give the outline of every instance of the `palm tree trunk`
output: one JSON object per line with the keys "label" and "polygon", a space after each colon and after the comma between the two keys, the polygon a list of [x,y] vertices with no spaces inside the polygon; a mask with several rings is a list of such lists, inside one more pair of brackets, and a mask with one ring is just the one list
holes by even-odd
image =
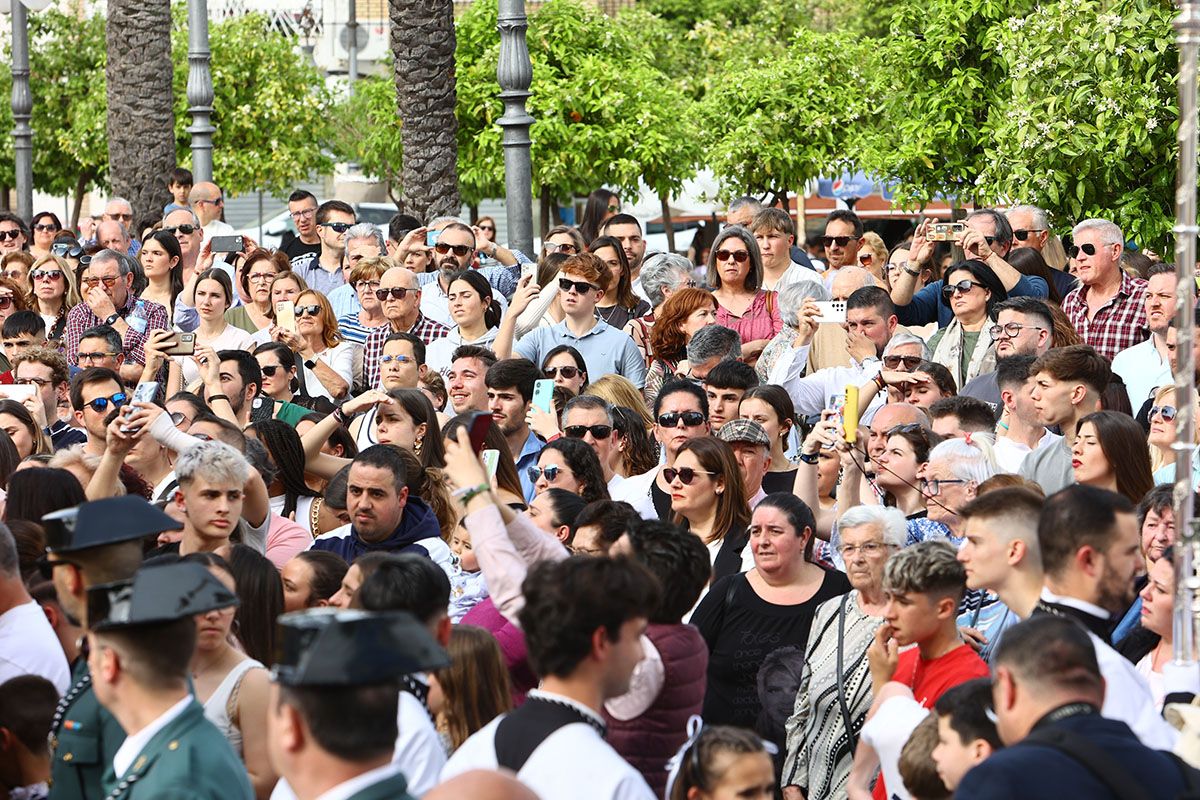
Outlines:
{"label": "palm tree trunk", "polygon": [[439,215],[457,215],[462,211],[457,179],[455,48],[456,44],[452,0],[389,0],[391,35],[398,110],[402,125],[403,162],[401,176],[402,203],[405,211],[427,221]]}
{"label": "palm tree trunk", "polygon": [[108,57],[106,72],[108,110],[107,119],[109,175],[114,195],[125,197],[132,204],[135,220],[160,210],[171,199],[166,187],[166,177],[176,166],[171,48],[171,13],[169,0],[109,0],[106,33]]}

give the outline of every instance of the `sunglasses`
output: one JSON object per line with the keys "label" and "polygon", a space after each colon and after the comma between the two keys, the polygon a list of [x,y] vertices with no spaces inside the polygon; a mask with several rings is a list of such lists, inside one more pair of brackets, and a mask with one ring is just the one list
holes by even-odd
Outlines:
{"label": "sunglasses", "polygon": [[399,354],[394,355],[385,355],[380,358],[380,364],[386,364],[394,361],[400,364],[414,363],[416,359],[407,355]]}
{"label": "sunglasses", "polygon": [[32,280],[40,280],[55,281],[60,279],[63,277],[63,273],[58,270],[39,270],[31,271],[30,276]]}
{"label": "sunglasses", "polygon": [[836,244],[839,247],[846,247],[850,241],[859,239],[861,237],[853,236],[822,236],[821,241],[826,248],[830,247]]}
{"label": "sunglasses", "polygon": [[563,431],[566,437],[574,439],[582,439],[589,431],[595,439],[607,439],[611,434],[613,430],[613,426],[600,424],[590,426],[582,425],[566,426]]}
{"label": "sunglasses", "polygon": [[337,233],[344,233],[352,227],[352,224],[343,222],[328,222],[326,223],[321,223],[321,226],[333,229]]}
{"label": "sunglasses", "polygon": [[1177,415],[1177,410],[1174,406],[1165,405],[1163,406],[1154,406],[1151,408],[1148,416],[1152,419],[1156,416],[1160,416],[1163,421],[1168,422],[1173,421]]}
{"label": "sunglasses", "polygon": [[54,569],[58,566],[67,565],[78,566],[77,562],[68,561],[63,559],[51,560],[45,554],[35,561],[40,576],[45,580],[52,580]]}
{"label": "sunglasses", "polygon": [[618,205],[611,204],[607,206],[607,211],[610,213],[616,213],[620,211],[620,206]]}
{"label": "sunglasses", "polygon": [[447,243],[437,243],[434,247],[436,252],[443,255],[452,251],[454,255],[460,258],[473,251],[473,247],[465,245],[451,245]]}
{"label": "sunglasses", "polygon": [[715,257],[717,261],[726,261],[731,259],[736,263],[743,263],[747,262],[749,258],[749,254],[747,250],[733,251],[722,249],[716,252]]}
{"label": "sunglasses", "polygon": [[705,419],[705,415],[698,411],[687,411],[685,412],[671,412],[662,414],[658,417],[657,421],[660,426],[666,428],[677,428],[681,420],[685,427],[695,427],[704,423]]}
{"label": "sunglasses", "polygon": [[282,369],[282,365],[263,365],[259,367],[264,377],[274,377],[277,372]]}
{"label": "sunglasses", "polygon": [[177,427],[186,421],[190,425],[193,420],[181,412],[169,412],[168,415],[172,422]]}
{"label": "sunglasses", "polygon": [[485,231],[495,233],[495,228],[491,226],[479,226],[480,231]]}
{"label": "sunglasses", "polygon": [[181,225],[170,227],[166,227],[162,229],[164,232],[176,234],[191,235],[198,231],[198,227],[191,224],[181,224]]}
{"label": "sunglasses", "polygon": [[119,276],[113,276],[109,277],[89,277],[83,279],[83,283],[89,287],[94,287],[102,283],[107,288],[111,288],[115,286],[119,279]]}
{"label": "sunglasses", "polygon": [[1016,239],[1020,241],[1026,241],[1029,235],[1033,233],[1043,232],[1047,229],[1015,229],[1013,233]]}
{"label": "sunglasses", "polygon": [[922,360],[921,356],[884,355],[883,360],[884,367],[890,370],[904,369],[904,371],[911,372],[916,370]]}
{"label": "sunglasses", "polygon": [[381,302],[386,300],[390,297],[395,300],[403,300],[407,296],[408,292],[417,290],[404,287],[393,287],[391,288],[379,288],[374,291],[376,298]]}
{"label": "sunglasses", "polygon": [[597,287],[585,281],[575,281],[565,278],[559,278],[559,287],[561,292],[568,292],[573,289],[577,294],[584,295],[593,289],[597,289]]}
{"label": "sunglasses", "polygon": [[53,224],[37,224],[33,226],[34,230],[45,232],[54,232],[59,230],[59,228]]}
{"label": "sunglasses", "polygon": [[1077,257],[1080,251],[1089,256],[1093,256],[1096,255],[1097,249],[1096,245],[1089,243],[1081,245],[1072,245],[1067,248],[1068,256],[1073,259]]}
{"label": "sunglasses", "polygon": [[0,309],[7,309],[12,306],[13,301],[13,297],[10,295],[6,296],[0,296]]}
{"label": "sunglasses", "polygon": [[578,254],[579,250],[576,244],[570,243],[555,243],[549,242],[544,245],[544,250],[548,253],[564,252],[571,254]]}
{"label": "sunglasses", "polygon": [[15,240],[22,236],[23,232],[19,229],[14,229],[16,230],[0,231],[0,241],[7,240]]}
{"label": "sunglasses", "polygon": [[945,285],[942,290],[943,297],[948,299],[957,294],[967,294],[971,291],[973,287],[986,288],[983,284],[965,279],[954,284]]}
{"label": "sunglasses", "polygon": [[543,474],[547,481],[551,482],[555,480],[560,472],[566,473],[565,468],[558,465],[548,465],[544,467],[533,466],[527,467],[527,473],[531,481],[536,483]]}
{"label": "sunglasses", "polygon": [[313,305],[295,306],[295,315],[298,317],[311,316],[316,317],[320,315],[321,309],[320,305],[315,304]]}
{"label": "sunglasses", "polygon": [[574,366],[564,366],[562,367],[551,367],[544,370],[544,376],[550,379],[556,379],[561,374],[563,378],[569,380],[574,379],[582,373],[582,370]]}
{"label": "sunglasses", "polygon": [[127,394],[119,392],[109,397],[100,397],[84,404],[99,413],[105,412],[111,402],[115,408],[121,407],[127,400]]}
{"label": "sunglasses", "polygon": [[684,485],[691,485],[694,481],[697,475],[713,475],[714,473],[695,469],[688,467],[680,468],[679,469],[669,467],[663,469],[663,476],[668,483],[673,483],[677,478]]}
{"label": "sunglasses", "polygon": [[863,252],[858,255],[858,260],[860,264],[870,264],[873,260],[873,254],[869,252]]}
{"label": "sunglasses", "polygon": [[62,242],[51,245],[51,253],[60,257],[66,257],[73,247],[78,247],[69,242]]}

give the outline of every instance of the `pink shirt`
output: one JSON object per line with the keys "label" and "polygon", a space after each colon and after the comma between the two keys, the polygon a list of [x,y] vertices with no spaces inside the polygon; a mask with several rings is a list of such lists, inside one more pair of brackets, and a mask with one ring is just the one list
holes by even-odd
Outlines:
{"label": "pink shirt", "polygon": [[309,548],[313,541],[312,535],[301,526],[293,521],[276,514],[271,514],[265,556],[280,570],[292,557]]}
{"label": "pink shirt", "polygon": [[743,343],[772,338],[782,330],[783,325],[777,295],[774,291],[760,290],[755,297],[750,306],[742,316],[736,316],[718,302],[715,322],[738,332]]}

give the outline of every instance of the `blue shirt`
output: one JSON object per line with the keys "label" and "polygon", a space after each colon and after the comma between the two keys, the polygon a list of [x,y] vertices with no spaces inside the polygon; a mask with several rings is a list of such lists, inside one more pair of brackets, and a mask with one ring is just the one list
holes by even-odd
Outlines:
{"label": "blue shirt", "polygon": [[361,309],[361,304],[355,288],[348,284],[342,284],[327,295],[335,317],[339,318],[349,315],[356,315]]}
{"label": "blue shirt", "polygon": [[[953,319],[953,312],[949,307],[941,302],[944,280],[938,280],[929,284],[916,293],[907,305],[895,307],[899,324],[908,325],[923,325],[936,321],[940,329],[946,327]],[[1045,281],[1040,277],[1023,275],[1007,294],[1009,298],[1017,296],[1029,296],[1043,298],[1048,297],[1048,288]]]}
{"label": "blue shirt", "polygon": [[528,468],[536,465],[541,452],[545,444],[531,431],[515,461],[515,465],[518,473],[526,503],[531,502],[534,496],[534,486],[535,482],[528,474]]}
{"label": "blue shirt", "polygon": [[575,347],[583,356],[589,377],[595,379],[611,373],[623,376],[639,388],[644,387],[646,376],[646,362],[630,336],[599,319],[592,329],[580,336],[576,336],[567,328],[567,321],[563,320],[555,325],[536,328],[521,339],[514,348],[515,355],[528,359],[540,368],[548,352],[555,347],[565,344]]}

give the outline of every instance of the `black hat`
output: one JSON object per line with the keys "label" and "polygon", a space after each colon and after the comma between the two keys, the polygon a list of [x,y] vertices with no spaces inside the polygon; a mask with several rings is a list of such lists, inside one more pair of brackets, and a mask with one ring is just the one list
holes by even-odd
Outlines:
{"label": "black hat", "polygon": [[280,617],[276,664],[272,667],[272,676],[278,683],[289,686],[352,686],[384,683],[408,674],[449,666],[449,658],[430,632],[409,613],[400,611],[374,612],[322,608],[286,614]]}
{"label": "black hat", "polygon": [[238,597],[202,566],[188,561],[144,566],[129,580],[106,584],[90,588],[87,597],[87,619],[92,630],[100,631],[166,623],[238,604]]}
{"label": "black hat", "polygon": [[125,495],[85,503],[45,515],[42,519],[45,531],[46,548],[49,552],[64,553],[144,538],[167,531],[181,529],[183,525],[139,496]]}

